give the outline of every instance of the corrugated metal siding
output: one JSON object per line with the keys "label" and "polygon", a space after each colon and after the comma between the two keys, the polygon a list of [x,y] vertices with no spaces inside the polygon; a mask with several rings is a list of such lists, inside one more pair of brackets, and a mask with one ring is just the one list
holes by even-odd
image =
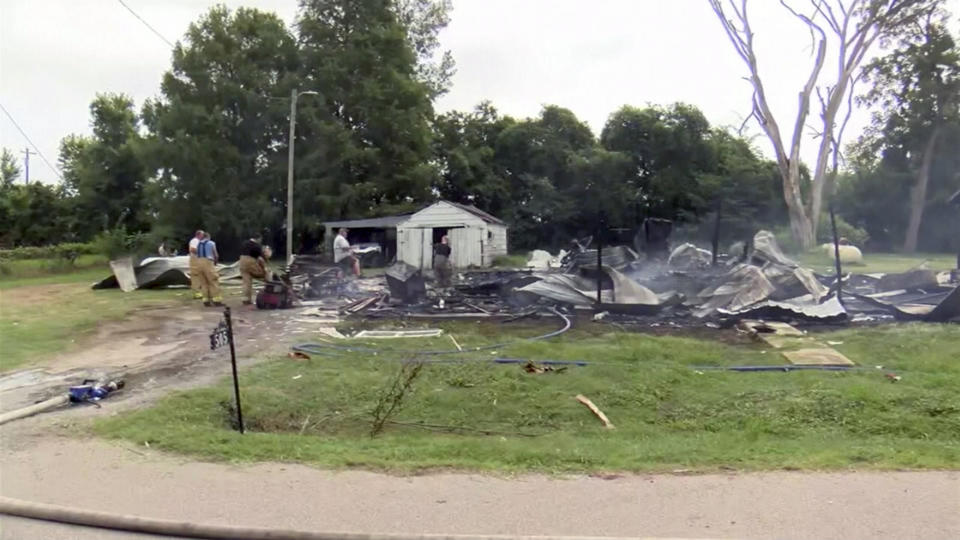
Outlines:
{"label": "corrugated metal siding", "polygon": [[444,202],[438,202],[412,215],[407,221],[403,223],[403,227],[407,228],[422,227],[437,227],[470,226],[482,227],[486,224],[482,219],[466,211]]}

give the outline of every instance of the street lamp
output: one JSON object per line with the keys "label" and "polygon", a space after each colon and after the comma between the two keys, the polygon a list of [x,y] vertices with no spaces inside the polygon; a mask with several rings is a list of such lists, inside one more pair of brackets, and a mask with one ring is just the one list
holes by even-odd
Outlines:
{"label": "street lamp", "polygon": [[302,95],[318,95],[318,92],[310,90],[304,91],[299,91],[295,88],[291,92],[291,103],[289,137],[287,203],[286,236],[287,264],[292,264],[293,258],[293,194],[294,172],[294,156],[295,134],[297,103],[298,97]]}

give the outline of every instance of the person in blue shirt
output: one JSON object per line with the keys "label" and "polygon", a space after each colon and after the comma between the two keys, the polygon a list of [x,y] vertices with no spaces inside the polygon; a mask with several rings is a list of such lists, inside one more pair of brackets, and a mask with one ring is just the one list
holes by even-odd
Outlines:
{"label": "person in blue shirt", "polygon": [[208,307],[215,306],[223,306],[221,293],[219,283],[219,276],[217,272],[216,267],[219,257],[217,250],[216,243],[211,240],[209,233],[204,233],[203,239],[198,242],[197,249],[197,254],[199,270],[199,275],[201,279],[201,287],[204,297],[204,305]]}

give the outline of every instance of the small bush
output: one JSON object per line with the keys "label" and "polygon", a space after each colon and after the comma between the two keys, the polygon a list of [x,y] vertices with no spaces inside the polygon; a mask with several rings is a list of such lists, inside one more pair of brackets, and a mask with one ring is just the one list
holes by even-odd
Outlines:
{"label": "small bush", "polygon": [[93,243],[65,243],[61,244],[48,246],[26,246],[9,249],[0,250],[0,259],[9,260],[19,260],[61,258],[70,258],[75,259],[81,255],[90,255],[98,253],[97,246]]}
{"label": "small bush", "polygon": [[799,253],[803,251],[799,243],[794,238],[789,226],[784,226],[777,228],[773,231],[778,244],[782,251],[786,253]]}
{"label": "small bush", "polygon": [[155,238],[162,238],[161,233],[145,233],[141,232],[129,233],[123,226],[115,229],[104,231],[97,235],[92,243],[96,248],[96,253],[101,254],[112,260],[126,256],[138,258],[154,254],[159,241]]}
{"label": "small bush", "polygon": [[[851,244],[863,248],[869,240],[869,234],[863,229],[855,226],[849,223],[838,215],[836,218],[838,236],[847,239]],[[821,216],[818,228],[818,243],[833,243],[832,229],[829,214],[824,212]]]}
{"label": "small bush", "polygon": [[494,258],[492,266],[504,268],[520,268],[525,267],[528,257],[522,254],[516,254],[512,255],[500,256]]}
{"label": "small bush", "polygon": [[121,227],[115,229],[104,231],[100,233],[94,238],[93,243],[96,247],[97,252],[104,255],[111,260],[130,254],[131,242],[128,234],[125,228]]}
{"label": "small bush", "polygon": [[[838,236],[846,239],[852,244],[862,248],[869,240],[869,234],[863,229],[852,225],[839,216],[836,217]],[[780,248],[786,253],[799,253],[803,251],[800,245],[794,239],[789,226],[784,226],[773,230]],[[817,232],[817,244],[833,243],[832,230],[829,214],[821,214]]]}

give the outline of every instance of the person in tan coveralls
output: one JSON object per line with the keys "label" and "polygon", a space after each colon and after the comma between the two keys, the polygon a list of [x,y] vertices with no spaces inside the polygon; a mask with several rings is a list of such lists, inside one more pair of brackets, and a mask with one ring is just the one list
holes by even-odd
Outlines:
{"label": "person in tan coveralls", "polygon": [[241,255],[239,261],[239,269],[241,274],[243,287],[243,304],[248,305],[252,303],[252,289],[253,279],[266,280],[269,273],[267,268],[266,259],[269,255],[269,248],[264,248],[261,244],[259,239],[252,238],[244,242],[241,248]]}
{"label": "person in tan coveralls", "polygon": [[219,256],[215,242],[210,237],[209,233],[204,233],[204,238],[197,244],[197,250],[199,273],[201,281],[201,286],[204,296],[204,305],[208,307],[216,306],[218,307],[223,306],[219,282],[219,276],[217,272],[216,265],[219,260]]}

